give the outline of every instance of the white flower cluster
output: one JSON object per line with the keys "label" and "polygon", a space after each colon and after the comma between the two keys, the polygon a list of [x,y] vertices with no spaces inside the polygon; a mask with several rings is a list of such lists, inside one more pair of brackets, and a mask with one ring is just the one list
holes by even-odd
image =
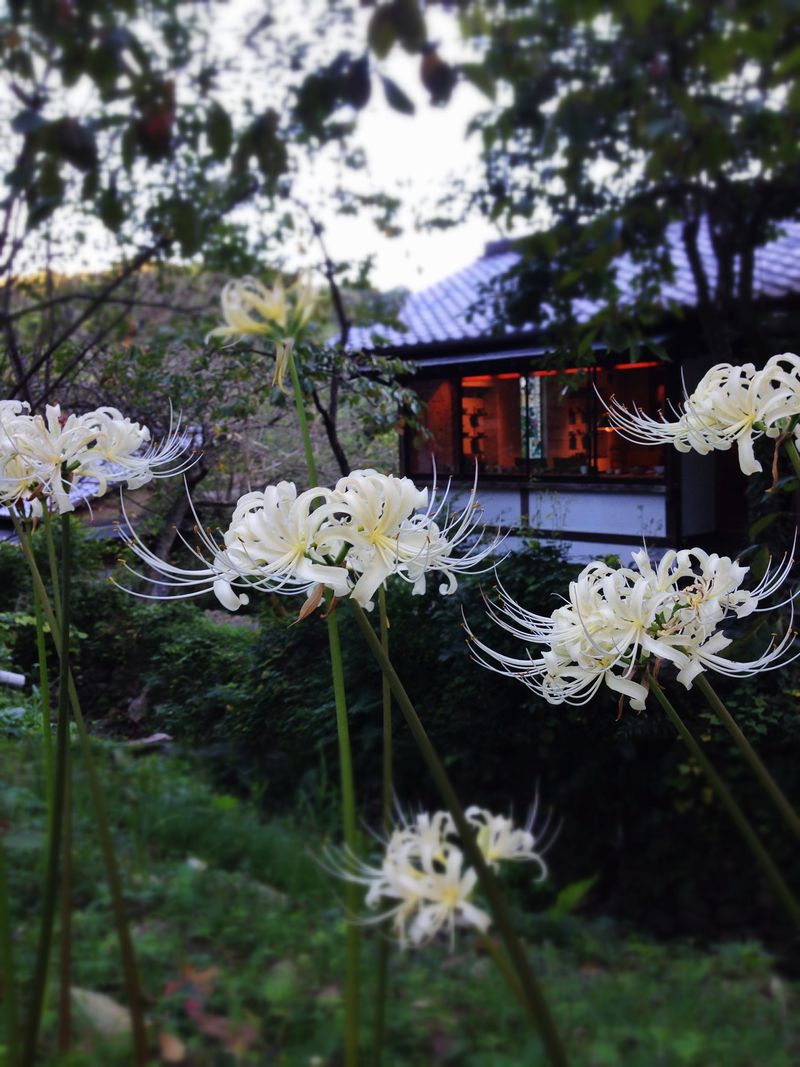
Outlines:
{"label": "white flower cluster", "polygon": [[227,344],[232,344],[245,337],[265,336],[274,343],[275,355],[275,368],[273,383],[282,389],[290,355],[295,341],[301,336],[317,311],[319,296],[312,287],[308,276],[292,285],[287,292],[279,278],[270,290],[252,276],[228,282],[222,290],[221,301],[225,325],[215,328],[207,334],[206,339],[220,338]]}
{"label": "white flower cluster", "polygon": [[[388,840],[382,862],[374,867],[354,860],[334,871],[338,876],[368,887],[365,902],[370,909],[388,906],[375,921],[392,919],[394,931],[401,944],[418,946],[430,941],[442,930],[448,933],[452,944],[457,925],[475,928],[484,933],[490,925],[490,916],[471,901],[478,881],[476,871],[467,865],[450,813],[440,811],[433,814],[422,813],[395,829]],[[464,814],[476,833],[476,841],[487,863],[496,870],[503,862],[532,862],[537,866],[539,881],[547,876],[547,868],[536,846],[531,817],[524,828],[516,828],[509,818],[472,806]]]}
{"label": "white flower cluster", "polygon": [[754,458],[753,443],[761,434],[774,439],[789,431],[800,437],[800,357],[789,352],[772,357],[761,371],[752,364],[738,365],[720,364],[711,368],[676,411],[677,419],[653,418],[636,409],[630,410],[614,398],[607,404],[613,426],[626,439],[638,444],[673,445],[681,452],[693,450],[704,455],[714,450],[726,450],[736,443],[741,471],[746,475],[761,471],[763,466]]}
{"label": "white flower cluster", "polygon": [[226,324],[211,331],[206,338],[218,337],[230,343],[234,342],[244,336],[266,335],[273,339],[282,339],[297,336],[311,320],[319,302],[319,296],[312,287],[308,277],[297,282],[286,291],[279,278],[270,290],[251,275],[228,283],[223,288],[221,295],[222,312]]}
{"label": "white flower cluster", "polygon": [[130,529],[126,539],[133,551],[183,597],[197,596],[212,588],[222,604],[231,611],[248,602],[247,593],[236,590],[254,588],[271,592],[318,597],[325,588],[339,597],[350,596],[368,610],[377,589],[393,574],[412,584],[414,594],[424,594],[428,573],[437,572],[442,576],[441,593],[451,593],[457,588],[457,573],[475,569],[497,547],[497,540],[482,546],[474,487],[464,508],[455,516],[444,513],[446,494],[436,509],[428,500],[428,489],[418,489],[410,479],[389,476],[370,469],[356,471],[338,481],[334,488],[317,487],[298,493],[294,483],[284,481],[241,497],[220,543],[197,525],[201,546],[192,550],[201,568],[180,568],[157,558]]}
{"label": "white flower cluster", "polygon": [[758,660],[740,663],[720,655],[732,642],[721,630],[728,618],[741,618],[766,609],[760,606],[787,578],[793,561],[786,558],[774,573],[769,570],[755,588],[746,591],[741,585],[749,569],[730,559],[695,548],[667,552],[655,566],[644,549],[632,553],[635,566],[614,568],[601,561],[591,562],[570,585],[568,600],[548,617],[525,611],[501,587],[498,604],[488,604],[489,615],[504,629],[524,641],[545,647],[540,654],[517,658],[495,651],[470,634],[475,656],[485,667],[521,680],[550,703],[586,704],[603,684],[630,699],[633,709],[643,710],[648,688],[635,678],[650,660],[665,660],[676,666],[678,679],[688,690],[699,673],[707,669],[731,676],[746,676],[782,665],[795,638],[791,627],[781,641],[774,640]]}
{"label": "white flower cluster", "polygon": [[[93,495],[102,496],[106,492],[110,471],[132,489],[140,487],[155,477],[179,473],[184,467],[174,463],[187,449],[177,425],[171,425],[167,437],[160,447],[153,446],[149,429],[132,421],[115,408],[102,407],[81,415],[63,414],[59,405],[47,405],[44,415],[31,415],[27,403],[0,400],[0,503],[7,505],[28,501],[35,512],[41,507],[41,498],[47,498],[54,510],[63,513],[75,510],[68,493],[74,478],[89,477],[98,481]],[[168,467],[157,474],[156,467]]]}

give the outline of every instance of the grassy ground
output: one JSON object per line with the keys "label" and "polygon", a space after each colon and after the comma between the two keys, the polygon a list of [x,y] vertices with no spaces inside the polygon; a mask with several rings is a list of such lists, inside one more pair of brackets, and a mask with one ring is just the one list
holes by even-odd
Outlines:
{"label": "grassy ground", "polygon": [[[190,767],[160,753],[138,754],[121,746],[99,750],[123,866],[154,1046],[154,1061],[211,1067],[239,1064],[338,1065],[344,920],[337,886],[316,862],[327,842],[309,812],[304,826],[259,818],[250,805],[212,792]],[[568,916],[519,916],[535,963],[564,1034],[573,1067],[787,1067],[800,1061],[800,1037],[791,1019],[798,991],[774,972],[769,956],[756,944],[730,944],[708,951],[647,941],[605,923]],[[505,987],[466,933],[452,954],[445,944],[393,955],[387,1039],[383,1062],[386,1067],[439,1064],[490,1067],[545,1064],[540,1050]],[[46,1011],[44,1064],[115,1066],[131,1062],[125,1037],[113,1034],[125,1021],[116,1006],[122,994],[110,908],[76,754],[75,941],[76,1030],[75,1053],[59,1062],[52,1051],[54,988]],[[0,820],[11,870],[17,966],[23,980],[31,973],[37,928],[45,809],[41,752],[36,740],[22,736],[0,742]],[[371,930],[364,953],[363,1041],[369,1047],[377,938]]]}

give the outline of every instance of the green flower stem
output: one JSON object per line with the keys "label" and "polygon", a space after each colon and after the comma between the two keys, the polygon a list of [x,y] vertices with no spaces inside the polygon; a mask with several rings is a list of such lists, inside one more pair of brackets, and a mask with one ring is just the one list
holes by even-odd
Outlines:
{"label": "green flower stem", "polygon": [[433,747],[409,697],[362,608],[351,597],[348,602],[371,651],[388,680],[397,705],[403,714],[431,775],[453,819],[468,859],[474,868],[519,980],[529,1013],[544,1044],[548,1058],[553,1067],[566,1067],[568,1062],[562,1042],[551,1013],[524,949],[515,932],[504,896],[495,875],[485,860],[441,760]]}
{"label": "green flower stem", "polygon": [[500,947],[488,934],[478,931],[477,936],[478,943],[492,960],[500,973],[506,981],[509,987],[522,1008],[527,1014],[528,1006],[523,990],[506,954]]}
{"label": "green flower stem", "polygon": [[[383,772],[382,815],[383,831],[385,835],[390,834],[392,819],[393,780],[392,722],[391,690],[387,677],[382,673],[382,705],[383,719],[382,723],[383,751],[382,758]],[[380,1067],[385,1031],[386,1003],[388,991],[389,961],[392,942],[386,937],[379,939],[375,999],[375,1015],[372,1067]],[[388,658],[389,652],[389,625],[385,587],[382,583],[379,589],[379,604],[381,645]]]}
{"label": "green flower stem", "polygon": [[[22,1067],[33,1067],[36,1059],[38,1039],[47,981],[59,878],[59,864],[61,853],[64,807],[67,796],[66,786],[68,759],[70,702],[69,697],[69,620],[71,564],[71,550],[69,516],[61,517],[62,571],[61,610],[60,627],[54,615],[48,621],[59,648],[60,662],[53,807],[49,825],[47,863],[41,913],[41,924],[30,1003],[30,1011],[23,1046]],[[29,541],[21,539],[22,548],[33,557]],[[45,600],[42,596],[42,604],[46,615]]]}
{"label": "green flower stem", "polygon": [[[72,887],[73,875],[72,852],[72,759],[69,744],[66,751],[64,799],[62,811],[62,866],[60,882],[60,910],[58,1020],[58,1048],[61,1053],[68,1053],[71,1040],[71,1002],[70,995],[72,960]],[[59,573],[50,512],[45,510],[45,533],[56,619],[63,635],[62,601],[59,589]],[[34,603],[41,618],[41,607],[38,594],[34,588]],[[58,815],[51,807],[50,812],[51,819]]]}
{"label": "green flower stem", "polygon": [[[382,675],[383,744],[382,757],[383,782],[382,797],[382,810],[383,830],[385,834],[390,831],[392,820],[393,792],[393,761],[391,687],[386,676]],[[387,657],[389,657],[389,622],[386,601],[385,587],[382,583],[379,589],[379,609],[381,645]]]}
{"label": "green flower stem", "polygon": [[657,681],[651,675],[648,686],[701,767],[725,809],[761,866],[776,895],[780,900],[795,926],[800,930],[800,905],[786,883],[753,827],[747,819],[728,788],[716,772],[699,744],[687,727]]}
{"label": "green flower stem", "polygon": [[783,446],[785,452],[789,458],[796,476],[800,479],[800,457],[793,437],[785,439]]}
{"label": "green flower stem", "polygon": [[8,1067],[17,1067],[19,1060],[19,1027],[17,1009],[17,987],[13,945],[12,923],[10,907],[10,900],[4,844],[0,833],[0,968],[3,979],[3,995],[6,1023],[6,1042]]}
{"label": "green flower stem", "polygon": [[62,838],[61,915],[59,950],[58,1037],[58,1050],[63,1054],[69,1051],[71,1040],[71,1002],[70,997],[72,954],[72,879],[73,875],[72,852],[72,758],[68,747],[66,759]]}
{"label": "green flower stem", "polygon": [[695,679],[694,684],[704,696],[719,719],[726,728],[763,787],[770,797],[786,823],[795,835],[800,837],[800,818],[783,792],[752,747],[744,734],[716,692],[702,673]]}
{"label": "green flower stem", "polygon": [[[339,744],[340,772],[344,840],[349,853],[354,856],[359,852],[353,775],[342,658],[337,619],[332,604],[332,593],[326,594],[328,632]],[[345,1065],[352,1067],[358,1063],[358,1029],[360,930],[355,923],[349,922],[346,929],[346,1007],[345,1030]],[[345,901],[348,913],[352,916],[357,915],[360,905],[359,885],[349,882],[345,886]]]}
{"label": "green flower stem", "polygon": [[52,817],[53,805],[53,742],[52,737],[50,695],[46,643],[45,645],[44,622],[39,594],[34,589],[34,611],[36,626],[36,642],[39,673],[39,692],[41,704],[43,749],[44,755],[46,791],[48,811]]}
{"label": "green flower stem", "polygon": [[52,527],[52,517],[47,507],[44,512],[44,519],[45,537],[52,588],[52,600],[55,611],[56,617],[61,618],[60,584],[58,578],[58,564]]}
{"label": "green flower stem", "polygon": [[318,484],[318,476],[308,424],[303,393],[293,352],[290,346],[287,355],[287,364],[292,382],[297,416],[303,442],[305,457],[309,479],[313,487]]}
{"label": "green flower stem", "polygon": [[[326,594],[326,611],[339,747],[343,829],[345,845],[354,857],[358,854],[358,841],[352,759],[343,666],[337,619],[332,595],[329,590]],[[345,1067],[357,1067],[358,1060],[360,928],[352,922],[347,924],[346,939],[345,1011]],[[303,443],[309,480],[314,487],[318,484],[318,476],[305,408],[305,404],[292,346],[286,352],[287,365],[292,383],[297,417]],[[345,899],[348,912],[354,917],[359,912],[360,896],[357,884],[348,883],[345,890]]]}
{"label": "green flower stem", "polygon": [[[133,1061],[134,1067],[143,1067],[148,1061],[147,1037],[142,1005],[142,997],[135,957],[127,919],[126,907],[103,795],[93,756],[91,742],[86,727],[73,677],[70,670],[68,681],[68,693],[89,786],[100,845],[104,860],[122,961],[124,982],[131,1018],[134,1056]],[[12,512],[12,519],[31,573],[34,587],[40,598],[45,619],[50,627],[57,653],[61,655],[61,638],[56,617],[39,569],[21,525]]]}

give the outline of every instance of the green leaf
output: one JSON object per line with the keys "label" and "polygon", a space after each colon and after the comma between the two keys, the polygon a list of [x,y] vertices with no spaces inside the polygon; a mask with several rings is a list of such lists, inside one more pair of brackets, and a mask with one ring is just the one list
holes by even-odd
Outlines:
{"label": "green leaf", "polygon": [[488,98],[489,100],[494,101],[496,97],[496,86],[495,81],[485,64],[475,63],[460,64],[459,69],[463,77]]}
{"label": "green leaf", "polygon": [[230,117],[225,109],[218,102],[213,102],[207,114],[207,134],[213,157],[218,161],[224,161],[230,153],[233,141],[233,131]]}
{"label": "green leaf", "polygon": [[382,81],[387,102],[393,109],[403,114],[412,115],[415,111],[415,107],[413,103],[403,90],[391,79],[381,74],[381,81]]}
{"label": "green leaf", "polygon": [[599,875],[595,874],[587,878],[570,884],[560,891],[555,902],[548,911],[551,916],[563,916],[571,913],[577,908],[598,880]]}
{"label": "green leaf", "polygon": [[412,53],[419,52],[426,41],[427,36],[425,22],[420,7],[419,0],[393,0],[389,7],[398,39],[405,50]]}
{"label": "green leaf", "polygon": [[778,512],[773,512],[758,519],[749,527],[749,539],[754,540],[779,517]]}
{"label": "green leaf", "polygon": [[103,191],[99,199],[99,212],[101,220],[106,227],[114,233],[118,231],[126,216],[115,185],[113,184]]}
{"label": "green leaf", "polygon": [[180,245],[182,253],[188,256],[192,255],[199,249],[201,242],[200,222],[197,210],[192,202],[187,200],[178,200],[173,203],[172,220],[175,236]]}
{"label": "green leaf", "polygon": [[397,33],[391,13],[391,5],[380,5],[375,11],[370,20],[368,28],[368,42],[371,48],[378,58],[386,58],[397,39]]}

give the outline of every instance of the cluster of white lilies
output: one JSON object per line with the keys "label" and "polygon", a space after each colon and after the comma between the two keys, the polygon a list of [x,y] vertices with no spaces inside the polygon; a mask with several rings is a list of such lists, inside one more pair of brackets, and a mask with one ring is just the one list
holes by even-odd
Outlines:
{"label": "cluster of white lilies", "polygon": [[156,477],[177,474],[185,467],[178,462],[186,451],[186,443],[177,424],[172,425],[164,441],[157,447],[152,443],[149,429],[131,420],[114,407],[101,407],[80,415],[63,413],[59,405],[47,405],[44,415],[31,415],[28,403],[12,400],[0,401],[0,503],[28,505],[33,514],[41,514],[41,499],[48,500],[50,509],[62,514],[75,510],[69,492],[73,479],[80,477],[93,478],[96,482],[91,495],[101,496],[106,493],[110,475],[135,490]]}
{"label": "cluster of white lilies", "polygon": [[156,557],[132,530],[124,535],[135,554],[161,576],[174,595],[188,597],[201,595],[212,588],[220,602],[231,611],[248,602],[247,593],[236,591],[243,588],[290,595],[303,594],[317,605],[326,589],[338,598],[351,597],[364,608],[371,609],[376,591],[393,574],[410,583],[415,594],[425,593],[427,576],[436,571],[443,577],[439,592],[452,593],[457,587],[457,573],[475,570],[496,548],[497,540],[480,545],[481,510],[476,505],[474,488],[462,509],[453,515],[446,512],[446,493],[438,503],[410,480],[368,470],[357,470],[339,480],[333,489],[318,486],[299,493],[293,482],[282,482],[240,497],[221,543],[197,523],[196,532],[202,545],[190,548],[202,566],[191,568],[179,567]]}
{"label": "cluster of white lilies", "polygon": [[695,451],[704,456],[714,450],[726,450],[736,443],[741,470],[746,476],[760,472],[763,466],[754,457],[754,441],[762,435],[776,439],[789,432],[800,439],[797,417],[800,413],[800,358],[791,352],[772,356],[760,371],[753,364],[735,365],[724,363],[713,366],[674,412],[676,419],[655,418],[612,399],[608,405],[612,423],[621,435],[635,443],[651,445],[668,444],[683,452]]}
{"label": "cluster of white lilies", "polygon": [[602,561],[591,562],[570,585],[567,601],[548,617],[532,613],[520,606],[499,586],[499,604],[488,604],[489,614],[501,627],[522,640],[547,648],[540,655],[518,658],[500,653],[473,637],[476,658],[487,667],[519,679],[550,703],[585,704],[594,697],[602,683],[629,700],[634,710],[644,710],[648,687],[632,677],[650,662],[667,661],[677,669],[677,680],[688,689],[699,672],[708,669],[730,676],[746,676],[782,665],[795,638],[790,628],[780,642],[774,640],[759,660],[739,662],[721,655],[732,642],[721,629],[729,618],[740,619],[766,609],[761,603],[775,593],[789,575],[793,561],[788,558],[773,572],[768,568],[758,585],[748,590],[741,587],[749,569],[733,560],[695,548],[668,552],[654,565],[644,548],[633,553],[634,567],[613,567]]}
{"label": "cluster of white lilies", "polygon": [[[400,945],[423,945],[445,930],[453,943],[456,925],[468,926],[484,933],[490,925],[491,916],[472,901],[478,878],[475,870],[466,864],[453,819],[447,810],[434,813],[420,813],[411,821],[403,821],[390,834],[381,865],[371,866],[352,857],[350,869],[337,869],[335,873],[367,887],[365,902],[370,909],[385,908],[375,921],[390,919]],[[477,844],[487,864],[496,870],[505,862],[532,862],[538,870],[540,881],[546,877],[547,869],[533,832],[534,810],[523,828],[515,827],[510,818],[473,806],[465,810],[466,823],[475,831]]]}

